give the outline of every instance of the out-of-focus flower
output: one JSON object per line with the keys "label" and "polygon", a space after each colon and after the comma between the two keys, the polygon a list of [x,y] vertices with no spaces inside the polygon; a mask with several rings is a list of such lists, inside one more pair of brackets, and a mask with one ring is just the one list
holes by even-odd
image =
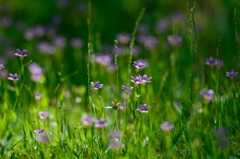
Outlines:
{"label": "out-of-focus flower", "polygon": [[131,40],[131,36],[130,35],[125,33],[120,33],[122,34],[117,34],[116,39],[122,44],[126,44]]}
{"label": "out-of-focus flower", "polygon": [[29,65],[29,69],[31,73],[31,79],[36,82],[39,82],[43,75],[43,71],[41,67],[37,64],[35,63],[33,63]]}
{"label": "out-of-focus flower", "polygon": [[83,117],[81,118],[81,122],[86,126],[90,126],[94,123],[96,119],[94,118],[90,115],[86,116],[88,117]]}
{"label": "out-of-focus flower", "polygon": [[19,80],[20,76],[19,77],[17,73],[13,74],[10,73],[8,79],[13,81],[16,82]]}
{"label": "out-of-focus flower", "polygon": [[12,21],[11,18],[7,17],[4,17],[0,18],[0,26],[4,27],[5,28],[10,27],[12,25]]}
{"label": "out-of-focus flower", "polygon": [[33,131],[38,135],[43,135],[45,130],[46,129],[40,129],[42,130],[37,129]]}
{"label": "out-of-focus flower", "polygon": [[136,69],[136,73],[137,72],[142,69],[148,66],[148,62],[145,60],[139,59],[141,60],[135,61],[134,60],[134,64],[133,64]]}
{"label": "out-of-focus flower", "polygon": [[166,121],[160,125],[160,128],[164,131],[169,131],[174,128],[174,124],[171,123],[173,122]]}
{"label": "out-of-focus flower", "polygon": [[155,26],[155,30],[158,34],[159,33],[165,32],[169,27],[170,25],[170,20],[167,18],[162,18],[164,19],[160,19],[157,23],[156,28]]}
{"label": "out-of-focus flower", "polygon": [[122,89],[127,93],[131,91],[133,88],[134,87],[130,87],[127,83],[127,85],[122,85]]}
{"label": "out-of-focus flower", "polygon": [[129,99],[131,97],[132,93],[130,92],[126,93],[128,92],[123,91],[121,94],[121,97],[124,99]]}
{"label": "out-of-focus flower", "polygon": [[37,92],[35,92],[35,98],[36,100],[40,100],[42,98],[42,94],[41,94]]}
{"label": "out-of-focus flower", "polygon": [[17,48],[17,53],[16,51],[15,55],[20,57],[20,59],[23,59],[26,55],[27,57],[27,53],[29,51],[25,49],[21,51],[18,49]]}
{"label": "out-of-focus flower", "polygon": [[226,137],[228,133],[228,131],[226,127],[222,127],[217,129],[216,128],[214,135],[215,133],[215,137],[219,139],[222,138]]}
{"label": "out-of-focus flower", "polygon": [[42,42],[38,43],[38,44],[37,48],[38,46],[38,50],[40,53],[47,54],[53,54],[54,52],[54,46],[53,46],[46,42]]}
{"label": "out-of-focus flower", "polygon": [[147,75],[145,74],[141,77],[140,75],[138,76],[142,78],[141,81],[142,81],[142,85],[146,85],[144,84],[151,82],[152,77],[147,77]]}
{"label": "out-of-focus flower", "polygon": [[82,48],[83,44],[83,40],[79,38],[73,38],[70,43],[70,45],[73,46],[71,47],[76,49],[77,48]]}
{"label": "out-of-focus flower", "polygon": [[139,34],[141,35],[145,35],[149,34],[149,25],[145,24],[139,24],[138,31]]}
{"label": "out-of-focus flower", "polygon": [[211,89],[207,91],[206,89],[203,89],[200,91],[200,95],[206,100],[208,100],[206,101],[212,100],[212,99],[214,95],[214,91]]}
{"label": "out-of-focus flower", "polygon": [[96,56],[95,57],[95,61],[100,64],[106,66],[111,64],[112,60],[111,56],[109,55],[98,55]]}
{"label": "out-of-focus flower", "polygon": [[141,112],[142,113],[148,113],[148,111],[149,107],[145,104],[141,105],[143,104],[139,104],[139,107],[138,105],[137,111]]}
{"label": "out-of-focus flower", "polygon": [[44,131],[44,129],[41,130],[38,129],[34,130],[34,131],[38,137],[38,140],[44,143],[48,141],[49,141],[49,137],[44,134],[45,129]]}
{"label": "out-of-focus flower", "polygon": [[224,149],[228,147],[229,145],[229,141],[227,140],[220,140],[218,144],[218,147],[222,149]]}
{"label": "out-of-focus flower", "polygon": [[96,120],[94,121],[96,129],[97,128],[102,128],[107,126],[107,120],[100,118],[102,119]]}
{"label": "out-of-focus flower", "polygon": [[46,109],[44,112],[39,112],[38,115],[40,119],[44,119],[43,120],[48,118],[49,117],[49,113]]}
{"label": "out-of-focus flower", "polygon": [[65,47],[66,43],[66,41],[64,37],[58,36],[53,40],[54,47],[55,46],[62,49],[63,48]]}
{"label": "out-of-focus flower", "polygon": [[231,77],[229,78],[233,78],[238,75],[238,72],[235,72],[232,68],[230,72],[226,72],[226,76]]}
{"label": "out-of-focus flower", "polygon": [[224,63],[224,61],[222,60],[218,60],[217,63],[217,67],[219,68],[223,67]]}
{"label": "out-of-focus flower", "polygon": [[124,103],[119,103],[119,107],[122,111],[123,110],[125,109],[127,105]]}
{"label": "out-of-focus flower", "polygon": [[168,42],[173,46],[179,46],[180,45],[182,41],[182,37],[175,35],[169,35],[167,38]]}
{"label": "out-of-focus flower", "polygon": [[58,0],[57,2],[57,6],[60,8],[65,8],[69,5],[69,1],[67,0]]}
{"label": "out-of-focus flower", "polygon": [[92,82],[91,81],[91,86],[95,89],[93,90],[97,90],[103,87],[103,84],[100,84],[98,80],[95,84]]}
{"label": "out-of-focus flower", "polygon": [[4,67],[4,65],[2,64],[0,64],[0,72]]}
{"label": "out-of-focus flower", "polygon": [[176,13],[173,13],[171,17],[172,17],[173,21],[179,22],[183,22],[185,19],[185,15],[183,13],[179,12],[174,12]]}
{"label": "out-of-focus flower", "polygon": [[110,149],[114,150],[118,150],[122,147],[122,143],[120,142],[121,132],[122,131],[114,131],[110,133],[108,137],[109,141],[109,144],[108,145]]}
{"label": "out-of-focus flower", "polygon": [[158,45],[158,41],[156,37],[152,36],[140,36],[138,39],[139,42],[143,44],[146,48],[151,49],[156,49],[156,48]]}
{"label": "out-of-focus flower", "polygon": [[206,59],[206,64],[212,66],[216,66],[217,64],[217,59],[211,57]]}

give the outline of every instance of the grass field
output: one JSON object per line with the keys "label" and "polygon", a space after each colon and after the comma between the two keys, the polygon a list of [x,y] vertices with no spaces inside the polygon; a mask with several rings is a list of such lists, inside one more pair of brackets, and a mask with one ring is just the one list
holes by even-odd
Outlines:
{"label": "grass field", "polygon": [[108,0],[100,2],[58,0],[54,1],[26,0],[0,1],[0,158],[94,158],[98,159],[109,158],[123,159],[132,158],[148,159],[163,158],[221,159],[228,158],[235,159],[240,158],[240,91],[239,87],[240,53],[239,22],[240,14],[239,10],[240,4],[237,0],[226,1],[222,0],[218,1],[211,0],[207,2],[190,1],[176,2],[172,0],[166,1],[144,1]]}

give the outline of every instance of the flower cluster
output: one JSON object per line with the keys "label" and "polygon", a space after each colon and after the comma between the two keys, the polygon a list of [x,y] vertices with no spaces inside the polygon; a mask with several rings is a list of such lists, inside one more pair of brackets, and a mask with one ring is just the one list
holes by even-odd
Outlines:
{"label": "flower cluster", "polygon": [[86,117],[82,117],[81,120],[82,124],[86,126],[92,126],[90,125],[94,124],[96,128],[101,128],[106,127],[108,122],[107,121],[107,120],[101,118],[98,120],[95,118],[94,118],[90,115]]}
{"label": "flower cluster", "polygon": [[147,83],[151,82],[152,77],[147,77],[146,73],[145,75],[141,76],[142,75],[139,75],[135,78],[131,76],[131,82],[132,82],[136,85],[143,84],[141,85],[145,85]]}

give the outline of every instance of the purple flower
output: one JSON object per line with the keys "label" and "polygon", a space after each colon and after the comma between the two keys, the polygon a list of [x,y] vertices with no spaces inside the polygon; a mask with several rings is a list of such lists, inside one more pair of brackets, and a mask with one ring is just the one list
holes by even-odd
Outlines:
{"label": "purple flower", "polygon": [[[142,80],[142,85],[146,85],[144,84],[147,83],[151,82],[152,77],[147,77],[146,73],[145,76],[144,74],[141,80]],[[140,74],[139,76],[141,77]]]}
{"label": "purple flower", "polygon": [[224,63],[224,61],[222,60],[218,60],[217,63],[217,67],[219,68],[223,67]]}
{"label": "purple flower", "polygon": [[43,142],[44,143],[48,141],[49,141],[49,140],[48,136],[44,135],[44,131],[46,130],[42,129],[42,130],[37,129],[35,130],[34,131],[38,137],[39,141]]}
{"label": "purple flower", "polygon": [[119,107],[122,111],[123,110],[125,109],[127,105],[123,103],[119,103]]}
{"label": "purple flower", "polygon": [[151,49],[155,49],[157,46],[158,45],[158,41],[156,37],[152,36],[140,36],[138,39],[139,42],[141,43],[147,48]]}
{"label": "purple flower", "polygon": [[151,82],[152,77],[147,77],[147,75],[142,75],[144,76],[139,75],[135,78],[131,76],[131,82],[135,83],[135,85],[139,85],[140,84],[145,85],[147,83]]}
{"label": "purple flower", "polygon": [[109,139],[109,145],[108,143],[109,148],[113,150],[117,150],[121,148],[122,147],[122,143],[120,142],[121,132],[122,131],[114,131],[110,133],[108,137]]}
{"label": "purple flower", "polygon": [[217,59],[215,59],[211,57],[206,59],[206,64],[212,66],[216,66],[217,64]]}
{"label": "purple flower", "polygon": [[177,46],[180,45],[181,41],[182,43],[182,38],[180,36],[174,35],[169,35],[167,38],[168,42],[173,46]]}
{"label": "purple flower", "polygon": [[145,103],[144,105],[140,104],[139,103],[139,108],[138,106],[137,111],[141,112],[142,113],[148,113],[148,109],[149,109],[147,105]]}
{"label": "purple flower", "polygon": [[200,91],[200,95],[206,100],[208,100],[206,101],[212,100],[212,99],[214,95],[214,91],[211,89],[207,91],[206,89],[203,89]]}
{"label": "purple flower", "polygon": [[81,122],[86,126],[90,126],[94,123],[96,119],[94,118],[90,115],[86,117],[82,117],[81,120]]}
{"label": "purple flower", "polygon": [[54,46],[58,47],[59,48],[64,48],[66,44],[66,41],[64,37],[59,36],[57,37],[53,40]]}
{"label": "purple flower", "polygon": [[8,79],[14,81],[15,82],[19,80],[20,76],[17,75],[17,73],[13,74],[10,73]]}
{"label": "purple flower", "polygon": [[166,121],[160,125],[160,128],[164,131],[168,131],[174,128],[174,124],[171,123],[173,122]]}
{"label": "purple flower", "polygon": [[226,76],[231,77],[229,78],[233,78],[238,75],[238,72],[235,72],[232,68],[230,72],[226,72]]}
{"label": "purple flower", "polygon": [[126,44],[131,40],[131,36],[129,34],[123,33],[121,34],[117,34],[116,39],[122,44]]}
{"label": "purple flower", "polygon": [[95,61],[100,64],[102,65],[106,65],[104,66],[109,65],[110,65],[112,61],[112,58],[108,55],[97,55],[99,56],[95,56]]}
{"label": "purple flower", "polygon": [[225,140],[220,140],[218,144],[218,147],[222,149],[224,149],[228,147],[229,145],[229,141]]}
{"label": "purple flower", "polygon": [[74,48],[81,48],[83,46],[83,42],[82,39],[78,38],[75,38],[71,40],[70,45]]}
{"label": "purple flower", "polygon": [[98,80],[95,84],[92,82],[91,81],[91,86],[95,89],[93,90],[97,90],[103,87],[103,84],[100,84]]}
{"label": "purple flower", "polygon": [[29,65],[29,69],[31,73],[31,79],[36,82],[39,82],[43,75],[43,71],[41,67],[37,64],[35,63],[33,63]]}
{"label": "purple flower", "polygon": [[48,43],[46,42],[42,42],[38,43],[38,44],[37,48],[38,46],[38,50],[40,53],[47,54],[53,54],[54,52],[54,47]]}
{"label": "purple flower", "polygon": [[102,128],[107,126],[107,120],[100,118],[102,119],[96,120],[94,121],[96,129],[97,128]]}
{"label": "purple flower", "polygon": [[170,23],[170,20],[166,18],[164,18],[158,21],[156,26],[155,29],[156,32],[159,33],[165,32],[169,27]]}
{"label": "purple flower", "polygon": [[40,119],[44,119],[43,120],[48,118],[49,117],[49,113],[46,109],[44,112],[39,112],[38,115]]}
{"label": "purple flower", "polygon": [[45,129],[41,129],[43,130],[41,130],[37,129],[33,131],[38,135],[44,135],[44,133]]}
{"label": "purple flower", "polygon": [[122,85],[122,89],[127,93],[131,91],[133,88],[134,87],[130,87],[127,83],[127,85]]}
{"label": "purple flower", "polygon": [[132,93],[131,92],[127,92],[123,91],[121,94],[121,97],[124,99],[129,99],[131,97]]}
{"label": "purple flower", "polygon": [[18,48],[17,51],[15,54],[15,55],[20,57],[22,60],[26,55],[27,57],[27,52],[29,51],[24,49],[23,51],[20,51]]}
{"label": "purple flower", "polygon": [[2,64],[0,64],[0,72],[4,67],[4,65]]}
{"label": "purple flower", "polygon": [[35,98],[36,100],[40,100],[42,98],[42,94],[41,94],[37,92],[35,92]]}
{"label": "purple flower", "polygon": [[226,136],[228,133],[228,131],[226,127],[222,127],[217,129],[216,129],[214,134],[215,134],[216,137],[220,139],[221,138],[227,137]]}
{"label": "purple flower", "polygon": [[136,72],[140,71],[139,70],[144,68],[148,66],[148,65],[147,61],[143,60],[139,59],[141,60],[135,61],[134,60],[134,64],[133,64],[136,69]]}

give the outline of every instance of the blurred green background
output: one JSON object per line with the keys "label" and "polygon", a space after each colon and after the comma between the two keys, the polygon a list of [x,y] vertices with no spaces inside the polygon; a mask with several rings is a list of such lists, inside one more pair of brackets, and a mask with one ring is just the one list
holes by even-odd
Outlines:
{"label": "blurred green background", "polygon": [[[58,76],[67,76],[73,73],[77,70],[79,73],[68,78],[69,82],[79,84],[87,84],[86,66],[88,35],[87,19],[88,15],[88,1],[74,0],[15,0],[11,1],[7,0],[1,0],[0,5],[0,56],[9,72],[16,72],[19,65],[13,57],[16,48],[29,50],[26,62],[31,60],[39,64],[46,70],[51,70],[49,80],[54,83],[58,81]],[[140,58],[146,58],[153,52],[155,58],[157,57],[159,61],[167,59],[171,50],[167,44],[167,35],[177,34],[182,37],[183,41],[179,49],[179,60],[176,65],[180,65],[184,68],[189,66],[189,55],[190,49],[188,17],[189,10],[193,7],[193,1],[155,0],[142,1],[136,0],[105,0],[101,1],[91,1],[92,32],[94,45],[93,52],[104,53],[104,46],[114,46],[114,40],[119,33],[127,33],[131,35],[134,28],[135,22],[143,7],[147,8],[141,22],[141,30],[137,33],[137,37],[141,34],[145,34],[143,29],[150,35],[157,38],[158,42],[157,48],[154,50],[144,48],[137,39],[135,44],[141,47],[140,55],[132,60]],[[218,39],[221,39],[219,51],[219,59],[224,59],[226,71],[232,68],[239,67],[239,52],[235,34],[240,24],[239,19],[240,15],[239,10],[240,2],[232,0],[228,1],[222,0],[210,0],[208,1],[196,1],[196,7],[194,11],[194,18],[196,27],[197,39],[197,53],[196,62],[204,64],[206,58],[211,56],[216,57],[216,51],[219,44]],[[74,38],[80,38],[83,45],[76,49],[71,46],[71,40]],[[158,23],[167,19],[166,27],[159,31]],[[43,50],[39,49],[41,41],[51,45]],[[236,9],[236,21],[234,21],[234,9]],[[50,48],[51,56],[47,52]]]}

